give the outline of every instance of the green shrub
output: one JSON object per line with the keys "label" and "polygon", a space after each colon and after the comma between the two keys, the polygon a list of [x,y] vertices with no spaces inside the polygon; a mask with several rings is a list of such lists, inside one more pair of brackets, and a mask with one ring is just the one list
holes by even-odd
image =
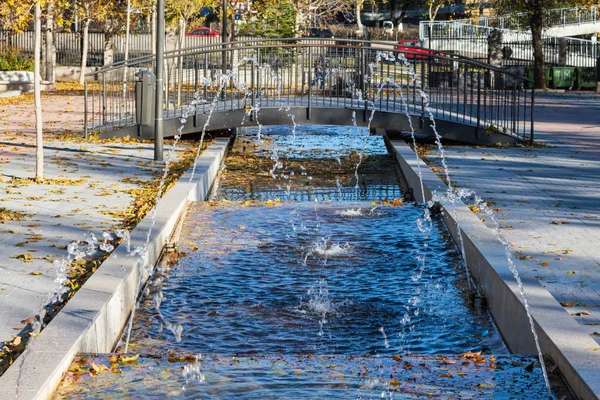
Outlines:
{"label": "green shrub", "polygon": [[34,67],[34,62],[33,58],[27,56],[22,54],[19,50],[11,47],[6,47],[0,54],[0,71],[33,71]]}

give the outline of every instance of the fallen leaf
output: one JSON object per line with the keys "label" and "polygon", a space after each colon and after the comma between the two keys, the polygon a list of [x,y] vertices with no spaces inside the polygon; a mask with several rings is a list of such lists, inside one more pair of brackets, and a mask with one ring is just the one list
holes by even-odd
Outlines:
{"label": "fallen leaf", "polygon": [[533,362],[529,364],[524,367],[524,369],[528,372],[532,372],[534,368],[534,364]]}
{"label": "fallen leaf", "polygon": [[575,275],[576,273],[576,271],[572,270],[570,271],[568,271],[567,274],[570,275]]}
{"label": "fallen leaf", "polygon": [[72,374],[78,375],[85,374],[89,372],[89,370],[85,367],[81,365],[77,364],[72,364],[69,369],[69,372],[74,373]]}
{"label": "fallen leaf", "polygon": [[22,254],[11,256],[11,258],[20,260],[27,263],[30,262],[36,258],[32,255],[28,253],[23,253],[25,254]]}
{"label": "fallen leaf", "polygon": [[139,357],[139,354],[136,355],[128,357],[122,357],[119,363],[122,364],[137,364],[137,361]]}
{"label": "fallen leaf", "polygon": [[540,264],[543,266],[548,266],[549,264],[549,262],[547,261],[545,261]]}
{"label": "fallen leaf", "polygon": [[13,346],[17,346],[21,343],[22,339],[20,336],[16,336],[14,340],[13,341]]}
{"label": "fallen leaf", "polygon": [[34,271],[36,272],[30,272],[29,275],[36,276],[42,275],[42,273],[38,271]]}
{"label": "fallen leaf", "polygon": [[578,303],[574,301],[569,301],[565,302],[560,302],[560,304],[564,307],[574,307],[578,305]]}
{"label": "fallen leaf", "polygon": [[578,316],[583,316],[590,315],[592,314],[588,311],[584,311],[586,310],[579,312],[573,314],[571,315]]}

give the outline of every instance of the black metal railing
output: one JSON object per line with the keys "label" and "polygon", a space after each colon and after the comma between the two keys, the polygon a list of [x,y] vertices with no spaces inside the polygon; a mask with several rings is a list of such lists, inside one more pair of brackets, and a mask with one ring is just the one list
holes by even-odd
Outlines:
{"label": "black metal railing", "polygon": [[[339,108],[370,112],[389,112],[445,120],[473,126],[485,133],[503,133],[524,140],[533,140],[533,90],[527,88],[531,82],[524,77],[468,58],[414,48],[398,50],[386,43],[339,39],[276,39],[240,41],[228,44],[223,58],[221,43],[165,53],[164,118],[178,118],[189,112],[188,104],[195,103],[194,112],[199,113],[245,110],[251,113],[267,108],[280,108],[284,114],[294,107],[306,108],[309,116],[313,108]],[[86,84],[86,133],[134,125],[135,121],[134,74],[141,70],[154,71],[155,61],[151,56],[113,65],[87,75],[91,81]]]}

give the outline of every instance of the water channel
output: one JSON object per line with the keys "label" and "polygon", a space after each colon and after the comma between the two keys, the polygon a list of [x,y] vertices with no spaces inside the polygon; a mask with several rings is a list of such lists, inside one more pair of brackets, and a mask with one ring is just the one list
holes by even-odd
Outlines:
{"label": "water channel", "polygon": [[487,312],[469,304],[464,266],[442,223],[434,218],[428,231],[417,228],[423,216],[423,206],[403,200],[401,178],[381,136],[369,136],[365,129],[321,126],[281,126],[262,129],[263,138],[257,141],[255,129],[238,135],[209,201],[190,205],[178,241],[177,252],[167,253],[159,265],[159,271],[146,289],[141,309],[137,311],[128,355],[78,355],[54,398],[251,398],[453,398],[542,399],[546,391],[537,359],[508,353]]}

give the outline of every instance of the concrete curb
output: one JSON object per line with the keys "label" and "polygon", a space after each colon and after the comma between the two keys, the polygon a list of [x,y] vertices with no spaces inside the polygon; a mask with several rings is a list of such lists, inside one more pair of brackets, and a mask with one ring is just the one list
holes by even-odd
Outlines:
{"label": "concrete curb", "polygon": [[[441,204],[444,220],[454,240],[458,242],[457,220],[459,221],[461,234],[464,242],[468,268],[486,298],[489,311],[510,351],[525,354],[536,354],[535,346],[524,306],[515,280],[508,267],[503,246],[492,231],[486,226],[463,203],[455,204],[444,200]],[[581,325],[577,323],[539,282],[527,273],[521,276],[543,352],[552,358],[578,398],[585,399],[598,399],[600,395],[600,352],[588,350],[598,346]],[[412,150],[405,142],[391,141],[399,166],[418,202],[431,200],[433,192],[446,193],[447,187]],[[425,199],[422,199],[421,185],[418,174],[419,168],[423,180]]]}
{"label": "concrete curb", "polygon": [[[20,357],[0,378],[0,400],[23,399],[47,399],[51,397],[77,352],[96,353],[110,352],[118,340],[125,325],[137,295],[136,290],[139,275],[136,266],[136,258],[128,256],[125,243],[115,249],[113,253],[97,270],[42,332],[37,339],[32,341],[25,357]],[[220,138],[207,148],[198,160],[194,181],[190,183],[191,169],[187,171],[159,202],[156,212],[156,218],[145,259],[146,264],[155,264],[160,256],[163,246],[171,236],[188,202],[202,200],[207,196],[227,150],[229,139]],[[145,244],[147,232],[153,222],[148,214],[131,233],[131,249]],[[19,386],[17,396],[17,382]]]}

